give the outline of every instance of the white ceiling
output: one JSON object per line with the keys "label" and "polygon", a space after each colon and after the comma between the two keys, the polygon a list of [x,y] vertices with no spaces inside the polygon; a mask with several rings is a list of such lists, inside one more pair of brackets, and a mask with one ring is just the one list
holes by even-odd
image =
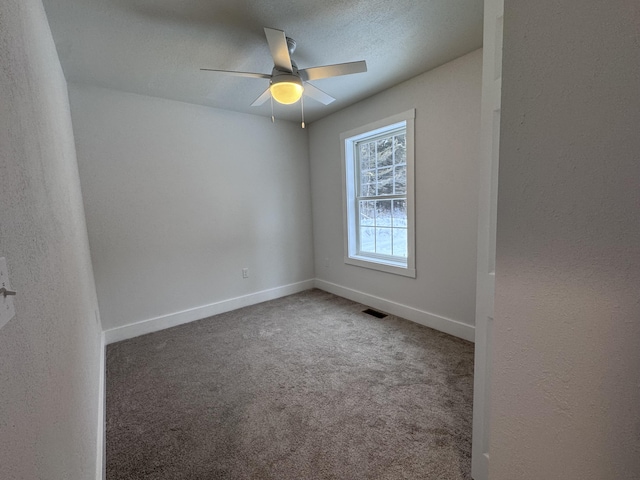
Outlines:
{"label": "white ceiling", "polygon": [[[199,67],[269,73],[273,65],[263,30],[265,26],[283,30],[298,43],[293,58],[300,68],[361,60],[367,60],[368,72],[348,76],[317,80],[313,84],[338,99],[326,107],[310,99],[305,102],[305,118],[311,122],[482,46],[483,0],[111,0],[43,0],[64,72],[68,81],[259,115],[271,116],[270,101],[259,107],[249,106],[268,86],[268,80],[238,77],[200,71]],[[300,108],[298,104],[289,106],[276,105],[276,117],[296,121],[300,120]]]}

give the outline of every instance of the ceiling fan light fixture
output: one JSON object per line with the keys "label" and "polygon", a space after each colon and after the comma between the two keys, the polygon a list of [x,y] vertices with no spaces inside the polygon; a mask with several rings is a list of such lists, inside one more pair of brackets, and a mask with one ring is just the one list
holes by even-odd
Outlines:
{"label": "ceiling fan light fixture", "polygon": [[292,104],[298,101],[302,96],[304,89],[302,81],[300,78],[294,75],[281,75],[273,78],[270,87],[270,91],[273,98],[278,102],[282,104]]}

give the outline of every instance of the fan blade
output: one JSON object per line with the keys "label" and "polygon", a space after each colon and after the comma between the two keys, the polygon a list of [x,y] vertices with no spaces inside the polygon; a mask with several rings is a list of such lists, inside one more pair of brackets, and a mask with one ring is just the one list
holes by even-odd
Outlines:
{"label": "fan blade", "polygon": [[274,62],[275,67],[279,70],[285,71],[291,73],[293,69],[285,34],[284,31],[265,27],[264,29],[267,40]]}
{"label": "fan blade", "polygon": [[304,83],[304,94],[325,105],[332,103],[336,99],[329,95],[313,85],[309,83]]}
{"label": "fan blade", "polygon": [[268,74],[245,72],[231,71],[223,70],[211,69],[205,68],[201,68],[200,71],[207,71],[223,73],[238,76],[253,78],[261,78],[270,79],[272,75]]}
{"label": "fan blade", "polygon": [[263,104],[271,97],[270,88],[268,88],[250,105],[253,106],[259,106]]}
{"label": "fan blade", "polygon": [[299,70],[299,73],[304,81],[311,81],[319,79],[352,74],[366,72],[367,70],[366,61],[356,61],[358,62],[353,62],[315,67]]}

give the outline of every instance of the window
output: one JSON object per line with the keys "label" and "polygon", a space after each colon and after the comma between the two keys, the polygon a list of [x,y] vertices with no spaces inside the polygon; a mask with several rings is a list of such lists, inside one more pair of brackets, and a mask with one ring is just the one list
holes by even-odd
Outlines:
{"label": "window", "polygon": [[415,110],[411,110],[342,134],[341,138],[345,192],[344,200],[345,222],[345,263],[407,276],[415,277],[414,232],[414,194],[413,190],[414,150],[414,124]]}

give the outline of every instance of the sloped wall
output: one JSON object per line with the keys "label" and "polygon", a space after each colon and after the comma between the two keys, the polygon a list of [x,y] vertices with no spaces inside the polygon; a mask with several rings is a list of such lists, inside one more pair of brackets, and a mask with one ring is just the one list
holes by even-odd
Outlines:
{"label": "sloped wall", "polygon": [[0,255],[7,258],[12,287],[19,293],[15,298],[16,316],[0,330],[0,477],[4,479],[57,479],[84,480],[96,477],[100,367],[100,327],[96,316],[97,304],[78,174],[66,84],[40,0],[5,0],[0,5]]}

